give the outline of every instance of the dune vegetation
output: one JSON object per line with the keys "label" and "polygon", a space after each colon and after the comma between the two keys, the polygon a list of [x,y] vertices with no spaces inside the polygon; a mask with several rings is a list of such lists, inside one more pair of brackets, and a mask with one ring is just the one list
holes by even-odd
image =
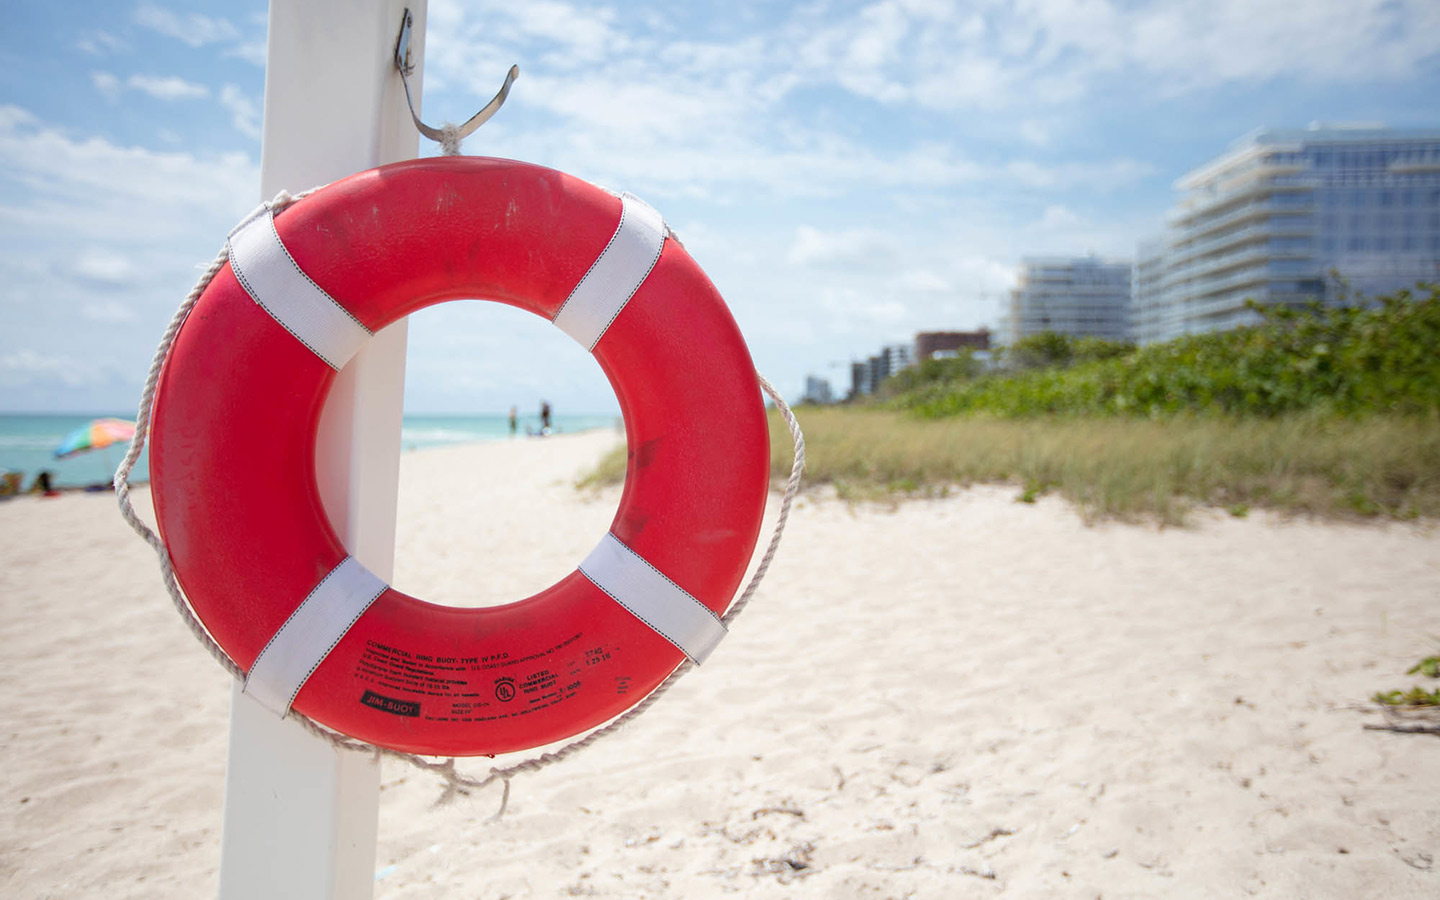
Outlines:
{"label": "dune vegetation", "polygon": [[[807,483],[833,485],[842,497],[861,500],[935,495],[974,483],[1012,483],[1021,502],[1054,492],[1072,500],[1088,517],[1151,518],[1177,525],[1195,505],[1215,506],[1241,517],[1254,507],[1331,517],[1427,518],[1440,516],[1440,288],[1427,286],[1419,298],[1406,291],[1365,306],[1262,309],[1263,321],[1254,327],[1136,348],[1127,344],[1042,334],[1019,343],[988,369],[969,356],[926,362],[888,380],[872,403],[796,409],[807,441]],[[790,438],[778,416],[771,414],[772,460],[777,479],[789,474]],[[586,476],[585,484],[616,483],[624,477],[623,448]]]}

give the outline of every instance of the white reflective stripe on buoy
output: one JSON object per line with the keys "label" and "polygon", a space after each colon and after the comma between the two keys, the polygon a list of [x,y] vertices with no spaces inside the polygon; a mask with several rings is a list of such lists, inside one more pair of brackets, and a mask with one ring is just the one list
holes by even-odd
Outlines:
{"label": "white reflective stripe on buoy", "polygon": [[658,570],[609,532],[579,566],[579,571],[598,587],[652,629],[671,642],[697,664],[704,661],[727,633],[727,629],[716,614]]}
{"label": "white reflective stripe on buoy", "polygon": [[272,211],[267,203],[261,206],[232,230],[228,238],[229,260],[237,279],[254,300],[294,336],[334,369],[339,370],[373,334],[303,272],[288,252],[275,229]]}
{"label": "white reflective stripe on buoy", "polygon": [[631,194],[621,194],[622,208],[620,221],[608,244],[573,290],[554,318],[553,323],[587,349],[592,351],[610,325],[648,276],[659,258],[667,232],[663,218],[657,211]]}
{"label": "white reflective stripe on buoy", "polygon": [[243,690],[280,717],[286,715],[295,697],[313,672],[371,604],[389,586],[352,557],[346,556],[310,593],[265,646],[247,674]]}

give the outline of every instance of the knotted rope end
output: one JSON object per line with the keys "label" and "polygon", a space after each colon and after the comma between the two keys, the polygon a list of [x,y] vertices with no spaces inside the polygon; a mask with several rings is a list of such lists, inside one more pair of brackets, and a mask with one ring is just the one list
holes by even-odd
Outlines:
{"label": "knotted rope end", "polygon": [[442,156],[452,157],[461,155],[461,146],[464,136],[459,126],[446,121],[439,130],[441,135],[440,142]]}

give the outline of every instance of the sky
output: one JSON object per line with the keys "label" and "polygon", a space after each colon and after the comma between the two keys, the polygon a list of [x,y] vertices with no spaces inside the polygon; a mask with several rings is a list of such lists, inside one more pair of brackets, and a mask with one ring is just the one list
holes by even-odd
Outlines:
{"label": "sky", "polygon": [[[1302,127],[1312,122],[1381,122],[1400,129],[1440,125],[1440,4],[1432,0],[1311,0],[1304,4],[1210,0],[1135,3],[1104,0],[777,2],[574,4],[549,0],[431,0],[427,36],[423,113],[428,122],[463,121],[491,97],[512,62],[522,69],[505,108],[465,143],[465,153],[528,160],[638,195],[657,208],[728,300],[760,370],[793,400],[811,373],[848,387],[849,363],[921,331],[999,327],[1020,258],[1039,254],[1132,256],[1137,241],[1159,231],[1177,179],[1257,127]],[[0,411],[133,412],[153,351],[171,315],[233,225],[258,201],[267,11],[265,2],[190,3],[80,0],[12,5],[0,57]],[[429,309],[411,318],[406,412],[488,413],[550,400],[559,412],[612,412],[618,406],[597,364],[547,322],[499,304],[462,302]]]}

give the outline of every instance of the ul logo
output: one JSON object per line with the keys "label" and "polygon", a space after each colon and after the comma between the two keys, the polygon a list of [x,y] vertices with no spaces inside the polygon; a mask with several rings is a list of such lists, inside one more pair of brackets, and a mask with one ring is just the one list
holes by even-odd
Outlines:
{"label": "ul logo", "polygon": [[512,679],[505,678],[497,681],[495,686],[494,693],[496,699],[502,702],[507,702],[513,700],[516,694],[516,690]]}

